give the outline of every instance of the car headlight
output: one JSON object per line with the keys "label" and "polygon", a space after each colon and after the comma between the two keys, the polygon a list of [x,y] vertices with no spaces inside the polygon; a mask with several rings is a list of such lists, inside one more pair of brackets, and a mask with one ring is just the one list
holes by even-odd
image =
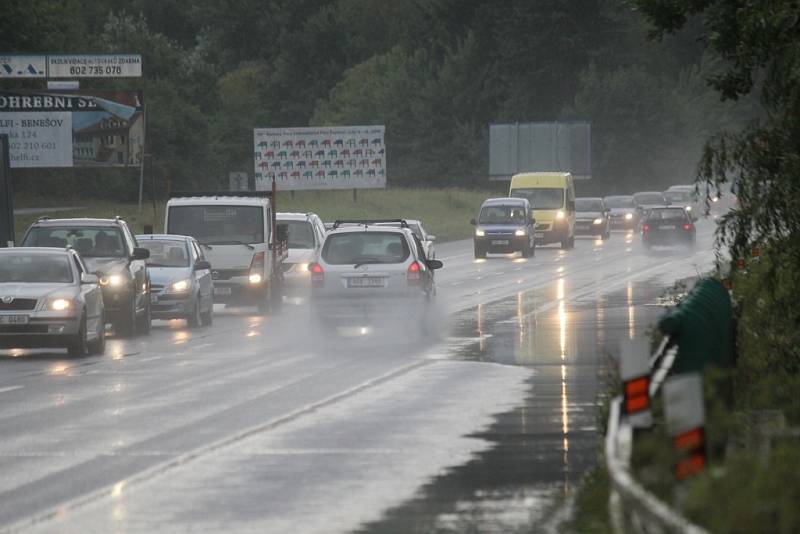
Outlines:
{"label": "car headlight", "polygon": [[632,220],[633,216],[633,214],[631,213],[626,213],[624,217],[625,217],[626,220]]}
{"label": "car headlight", "polygon": [[556,219],[564,219],[565,215],[565,212],[561,210],[558,210],[556,213]]}
{"label": "car headlight", "polygon": [[476,229],[475,234],[477,237],[481,237],[485,236],[485,231],[481,229]]}
{"label": "car headlight", "polygon": [[309,271],[309,263],[300,263],[296,265],[296,267],[297,271],[303,273],[308,273]]}
{"label": "car headlight", "polygon": [[262,279],[262,275],[257,273],[254,273],[249,275],[248,280],[251,285],[257,285],[261,283],[263,278]]}
{"label": "car headlight", "polygon": [[601,218],[597,218],[593,220],[593,224],[595,225],[599,225],[603,222]]}
{"label": "car headlight", "polygon": [[61,298],[57,298],[59,299],[54,299],[50,301],[49,305],[49,309],[55,311],[64,311],[69,309],[72,304],[70,300]]}
{"label": "car headlight", "polygon": [[710,200],[715,203],[718,202],[719,198],[716,196],[715,196]]}
{"label": "car headlight", "polygon": [[99,282],[101,286],[105,286],[118,287],[122,285],[124,281],[124,277],[118,274],[113,275],[105,276],[99,278]]}
{"label": "car headlight", "polygon": [[183,293],[187,291],[190,287],[190,280],[186,279],[176,281],[170,284],[169,289],[169,293]]}
{"label": "car headlight", "polygon": [[515,231],[515,236],[519,237],[524,236],[528,233],[523,229],[519,229]]}

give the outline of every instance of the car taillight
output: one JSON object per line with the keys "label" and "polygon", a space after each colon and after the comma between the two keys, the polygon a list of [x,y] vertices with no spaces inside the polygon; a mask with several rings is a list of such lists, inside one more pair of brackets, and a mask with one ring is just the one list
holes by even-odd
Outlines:
{"label": "car taillight", "polygon": [[321,287],[324,283],[324,271],[321,265],[317,263],[313,263],[309,265],[308,269],[311,275],[311,283],[312,287]]}
{"label": "car taillight", "polygon": [[648,224],[644,224],[642,227],[642,231],[645,232],[649,232],[650,230],[650,226]]}
{"label": "car taillight", "polygon": [[257,252],[252,258],[250,267],[248,281],[249,279],[250,284],[256,285],[261,283],[265,280],[263,278],[265,259],[265,252]]}
{"label": "car taillight", "polygon": [[692,229],[692,225],[688,223],[686,223],[683,225],[683,229],[686,231],[690,231]]}
{"label": "car taillight", "polygon": [[421,277],[421,269],[420,265],[417,261],[413,261],[410,265],[407,271],[407,280],[410,285],[416,285],[420,283]]}

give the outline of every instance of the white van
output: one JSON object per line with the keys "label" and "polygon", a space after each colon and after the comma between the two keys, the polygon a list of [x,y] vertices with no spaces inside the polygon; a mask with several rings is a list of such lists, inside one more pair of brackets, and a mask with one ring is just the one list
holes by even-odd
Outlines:
{"label": "white van", "polygon": [[186,194],[176,194],[168,201],[166,209],[165,233],[193,236],[203,249],[207,260],[211,263],[214,286],[214,302],[232,305],[248,305],[257,306],[261,314],[279,306],[282,296],[282,279],[280,265],[286,254],[285,247],[269,246],[279,241],[273,235],[272,209],[269,192],[231,192],[193,196]]}

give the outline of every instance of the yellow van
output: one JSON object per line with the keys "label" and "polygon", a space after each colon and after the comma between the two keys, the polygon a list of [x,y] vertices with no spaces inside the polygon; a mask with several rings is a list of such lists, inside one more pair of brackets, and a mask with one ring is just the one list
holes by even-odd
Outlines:
{"label": "yellow van", "polygon": [[573,179],[571,173],[559,172],[530,172],[513,175],[508,196],[528,199],[533,209],[533,213],[536,220],[535,229],[535,236],[537,244],[560,243],[562,249],[572,248],[574,244],[575,196]]}

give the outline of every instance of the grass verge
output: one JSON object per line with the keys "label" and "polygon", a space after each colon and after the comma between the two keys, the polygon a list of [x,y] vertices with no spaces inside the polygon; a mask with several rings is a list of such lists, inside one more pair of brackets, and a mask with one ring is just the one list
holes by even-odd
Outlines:
{"label": "grass verge", "polygon": [[[359,190],[357,201],[353,202],[352,191],[299,191],[294,194],[281,193],[278,198],[278,212],[315,212],[325,221],[332,221],[336,219],[405,218],[421,220],[430,234],[436,235],[438,241],[448,241],[467,238],[473,234],[469,220],[476,216],[482,201],[497,193],[453,188],[398,188],[381,190]],[[157,203],[154,211],[152,203],[147,201],[140,212],[136,203],[74,198],[55,199],[43,196],[17,199],[17,208],[79,206],[83,209],[46,214],[51,217],[111,217],[118,215],[127,221],[135,232],[141,232],[145,224],[153,224],[157,232],[163,230],[164,202]],[[23,214],[15,217],[17,239],[21,238],[28,226],[43,214]]]}

